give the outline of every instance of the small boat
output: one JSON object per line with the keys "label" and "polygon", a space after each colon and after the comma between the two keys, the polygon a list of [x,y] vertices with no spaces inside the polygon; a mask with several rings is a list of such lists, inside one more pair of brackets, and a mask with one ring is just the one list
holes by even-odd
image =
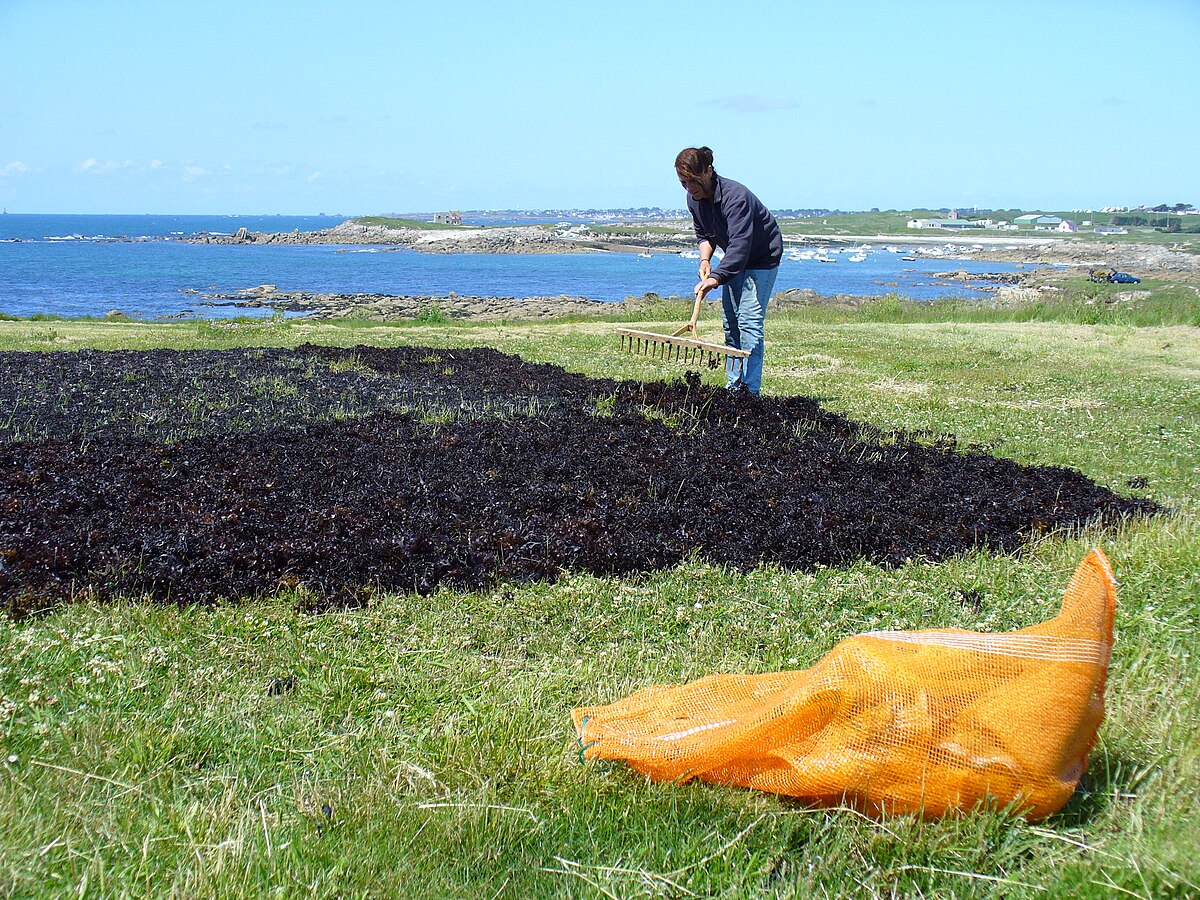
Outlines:
{"label": "small boat", "polygon": [[647,259],[652,257],[652,253],[648,250],[644,250],[638,254],[638,258],[647,258]]}
{"label": "small boat", "polygon": [[859,251],[847,257],[847,260],[851,262],[861,262],[865,261],[867,257],[866,253]]}

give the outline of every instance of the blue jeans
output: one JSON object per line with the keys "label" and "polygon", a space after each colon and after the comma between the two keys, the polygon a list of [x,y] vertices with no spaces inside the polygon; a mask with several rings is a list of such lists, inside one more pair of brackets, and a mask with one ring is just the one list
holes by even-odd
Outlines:
{"label": "blue jeans", "polygon": [[750,357],[743,361],[727,360],[727,387],[733,389],[744,385],[752,394],[758,394],[761,384],[764,350],[763,334],[766,311],[779,268],[745,270],[722,286],[722,308],[726,342],[728,346],[749,351]]}

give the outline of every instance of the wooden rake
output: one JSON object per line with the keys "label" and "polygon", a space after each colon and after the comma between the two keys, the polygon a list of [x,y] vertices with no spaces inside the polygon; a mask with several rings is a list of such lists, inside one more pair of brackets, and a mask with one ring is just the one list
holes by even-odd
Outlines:
{"label": "wooden rake", "polygon": [[726,366],[736,375],[744,374],[749,351],[699,340],[697,325],[702,299],[697,295],[690,321],[670,335],[625,328],[617,328],[624,350],[668,362],[675,362],[714,369]]}

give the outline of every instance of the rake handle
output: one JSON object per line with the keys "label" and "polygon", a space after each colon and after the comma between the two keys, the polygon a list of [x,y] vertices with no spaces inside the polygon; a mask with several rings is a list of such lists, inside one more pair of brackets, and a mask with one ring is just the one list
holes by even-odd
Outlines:
{"label": "rake handle", "polygon": [[698,337],[697,324],[702,300],[701,295],[697,293],[690,321],[685,325],[676,331],[671,335],[676,337],[690,333],[694,337]]}

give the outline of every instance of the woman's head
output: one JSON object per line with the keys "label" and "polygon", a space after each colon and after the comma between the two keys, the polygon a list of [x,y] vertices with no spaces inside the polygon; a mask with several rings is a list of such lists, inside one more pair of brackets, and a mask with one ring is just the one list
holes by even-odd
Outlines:
{"label": "woman's head", "polygon": [[675,168],[681,184],[694,199],[711,199],[714,179],[712,150],[706,147],[686,148],[677,155],[675,162]]}

